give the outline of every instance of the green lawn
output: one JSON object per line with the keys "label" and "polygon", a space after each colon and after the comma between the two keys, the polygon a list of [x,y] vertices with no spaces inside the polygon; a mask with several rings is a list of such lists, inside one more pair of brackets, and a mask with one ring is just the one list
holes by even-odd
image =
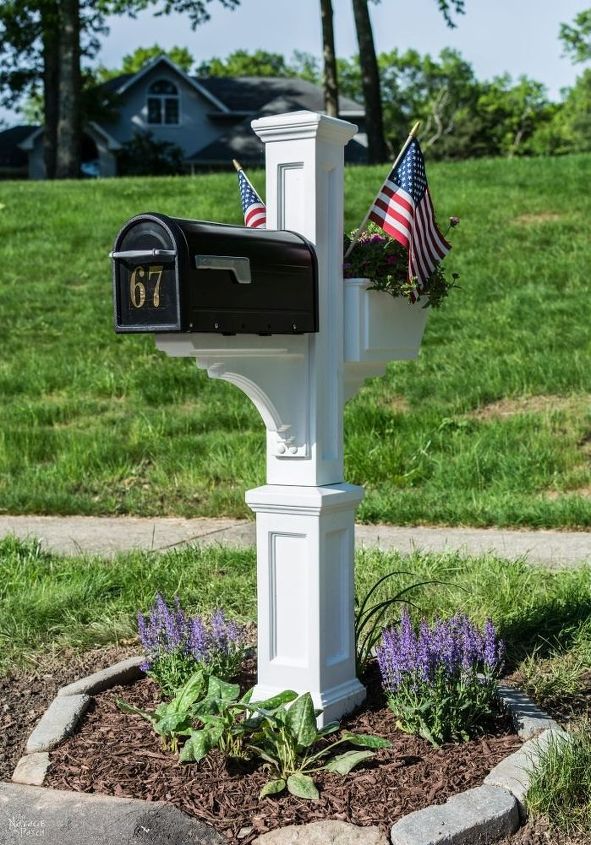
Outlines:
{"label": "green lawn", "polygon": [[[431,313],[419,361],[392,364],[386,376],[368,383],[346,411],[346,479],[367,487],[359,515],[362,520],[402,523],[588,527],[591,523],[591,299],[588,293],[590,195],[582,187],[591,181],[591,155],[554,159],[479,161],[432,165],[428,172],[439,217],[461,216],[448,266],[461,274],[461,287],[441,310]],[[256,411],[236,388],[207,378],[191,361],[169,359],[156,351],[151,337],[117,336],[113,333],[109,251],[118,228],[130,215],[147,210],[238,223],[242,222],[234,173],[194,177],[43,184],[0,182],[0,513],[248,515],[242,495],[264,479],[264,429]],[[383,167],[346,171],[346,226],[356,226],[385,174]],[[252,177],[262,189],[262,172]]]}

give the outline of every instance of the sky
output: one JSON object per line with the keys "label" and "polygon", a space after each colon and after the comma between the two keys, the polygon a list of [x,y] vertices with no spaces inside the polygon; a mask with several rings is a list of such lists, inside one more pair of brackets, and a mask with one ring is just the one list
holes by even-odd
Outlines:
{"label": "sky", "polygon": [[[506,72],[517,78],[522,73],[545,83],[552,98],[558,99],[561,88],[572,84],[580,69],[563,56],[558,36],[560,22],[571,22],[576,14],[591,5],[589,0],[465,0],[466,14],[458,19],[458,27],[452,31],[445,25],[434,0],[382,0],[379,5],[370,4],[374,35],[378,52],[415,47],[420,53],[436,54],[445,46],[456,48],[472,64],[478,78],[487,78]],[[124,17],[109,19],[110,34],[102,40],[101,51],[96,61],[108,67],[118,67],[123,56],[132,52],[136,47],[157,44],[166,49],[174,45],[187,46],[198,63],[215,56],[223,58],[235,49],[254,50],[260,48],[290,56],[295,49],[319,55],[321,51],[319,0],[243,0],[236,11],[228,11],[216,2],[211,3],[212,20],[192,31],[185,16],[156,17],[147,12],[135,19]],[[349,57],[357,52],[351,0],[333,0],[336,47],[338,56]],[[20,121],[18,116],[0,110],[0,114],[10,125]]]}

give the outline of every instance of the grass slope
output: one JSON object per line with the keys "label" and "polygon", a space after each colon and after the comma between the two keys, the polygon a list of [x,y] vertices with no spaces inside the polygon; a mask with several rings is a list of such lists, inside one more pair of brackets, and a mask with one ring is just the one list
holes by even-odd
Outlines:
{"label": "grass slope", "polygon": [[[588,233],[591,197],[580,188],[591,180],[591,156],[431,165],[428,172],[440,220],[454,213],[462,218],[447,265],[461,273],[461,287],[441,310],[431,313],[420,359],[391,365],[385,378],[368,383],[346,411],[346,479],[366,486],[366,497],[358,513],[363,520],[408,523],[588,527],[591,523],[591,369],[589,365],[591,310],[587,277],[591,254]],[[144,210],[241,223],[235,176],[230,173],[181,178],[50,183],[0,183],[0,511],[16,513],[247,515],[243,491],[264,480],[264,426],[248,400],[234,387],[208,379],[191,361],[168,359],[156,351],[151,337],[114,336],[108,252],[119,226],[132,215]],[[384,175],[383,168],[351,169],[346,171],[346,226],[357,225]],[[262,172],[253,179],[262,188]]]}

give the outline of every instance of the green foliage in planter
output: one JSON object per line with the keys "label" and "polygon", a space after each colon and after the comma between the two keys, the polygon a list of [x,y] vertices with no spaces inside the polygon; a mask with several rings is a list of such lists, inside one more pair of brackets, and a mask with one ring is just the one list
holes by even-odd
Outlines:
{"label": "green foliage in planter", "polygon": [[[371,289],[387,292],[395,297],[403,296],[412,302],[416,301],[417,287],[417,279],[408,279],[408,253],[397,240],[389,237],[374,223],[369,223],[366,231],[359,238],[349,256],[345,259],[343,267],[345,278],[367,278],[372,282]],[[453,288],[457,287],[458,273],[452,273],[451,280],[447,278],[442,264],[439,262],[420,294],[427,299],[424,307],[438,307]],[[344,253],[346,253],[356,231],[345,237]]]}

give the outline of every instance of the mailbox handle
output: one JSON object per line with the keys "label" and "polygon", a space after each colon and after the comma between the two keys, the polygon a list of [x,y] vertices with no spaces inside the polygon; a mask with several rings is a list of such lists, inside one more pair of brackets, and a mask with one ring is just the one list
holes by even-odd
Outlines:
{"label": "mailbox handle", "polygon": [[250,284],[252,281],[250,265],[250,260],[246,257],[226,256],[204,255],[195,255],[195,263],[197,269],[217,270],[228,270],[234,273],[236,280],[239,284]]}
{"label": "mailbox handle", "polygon": [[144,250],[112,251],[109,257],[113,259],[131,259],[136,260],[140,259],[145,260],[156,258],[166,262],[175,260],[177,254],[176,250],[160,249],[148,249]]}

